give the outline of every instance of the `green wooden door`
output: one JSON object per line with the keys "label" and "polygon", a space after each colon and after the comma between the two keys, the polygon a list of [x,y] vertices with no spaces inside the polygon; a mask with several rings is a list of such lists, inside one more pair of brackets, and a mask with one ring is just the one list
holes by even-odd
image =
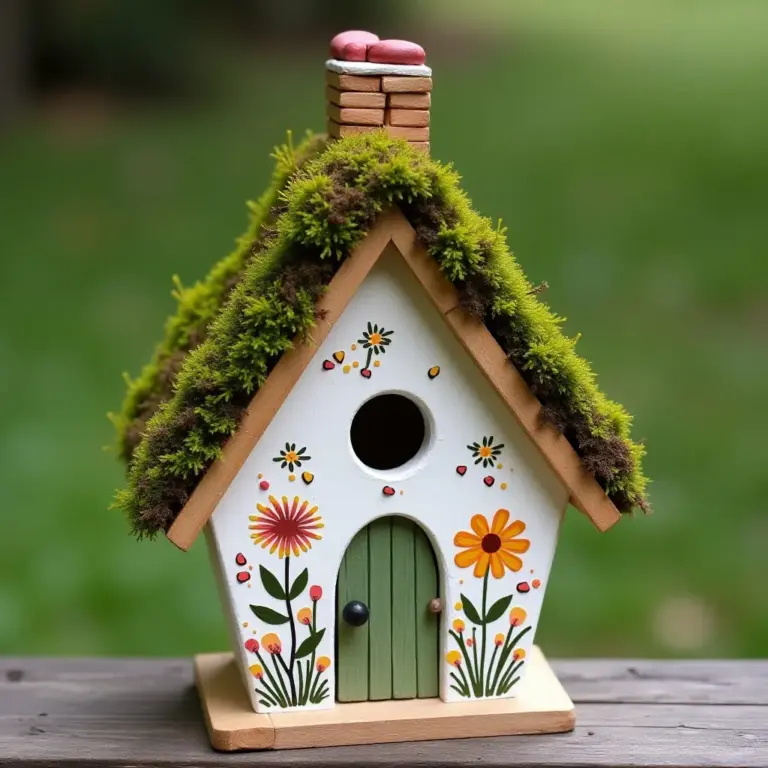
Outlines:
{"label": "green wooden door", "polygon": [[[439,617],[428,610],[429,602],[440,595],[437,564],[433,549],[423,530],[416,524],[403,517],[387,517],[375,521],[359,532],[348,548],[340,568],[337,589],[336,656],[337,700],[341,702],[438,697],[439,693],[438,679],[439,649]],[[369,619],[363,626],[352,627],[342,619],[343,608],[351,601],[360,601],[368,607]]]}

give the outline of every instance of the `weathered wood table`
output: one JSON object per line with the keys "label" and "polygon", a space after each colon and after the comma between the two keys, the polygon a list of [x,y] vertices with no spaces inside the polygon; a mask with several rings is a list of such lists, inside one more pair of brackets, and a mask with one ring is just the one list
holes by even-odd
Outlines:
{"label": "weathered wood table", "polygon": [[555,661],[552,665],[577,706],[577,727],[573,733],[547,736],[526,736],[276,752],[219,754],[210,750],[193,681],[190,660],[7,659],[0,659],[0,766],[220,766],[224,765],[357,766],[425,767],[430,766],[580,766],[758,766],[768,768],[768,661],[733,662],[590,660]]}

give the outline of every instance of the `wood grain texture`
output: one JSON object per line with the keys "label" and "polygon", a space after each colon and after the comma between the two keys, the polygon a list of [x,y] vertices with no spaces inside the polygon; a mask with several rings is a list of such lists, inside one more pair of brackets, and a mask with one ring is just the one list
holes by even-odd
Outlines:
{"label": "wood grain texture", "polygon": [[336,696],[337,701],[346,702],[367,701],[369,694],[369,636],[370,622],[358,627],[349,626],[342,618],[343,609],[349,601],[360,601],[368,605],[369,601],[369,552],[368,529],[364,528],[354,538],[347,549],[339,573],[337,592],[337,652],[335,660],[337,685]]}
{"label": "wood grain texture", "polygon": [[383,76],[381,80],[381,90],[386,93],[391,93],[395,92],[402,93],[423,93],[432,92],[432,77]]}
{"label": "wood grain texture", "polygon": [[318,304],[318,311],[325,314],[313,330],[309,344],[297,338],[291,350],[283,354],[264,384],[251,400],[237,431],[225,445],[221,457],[205,473],[186,505],[167,532],[167,538],[184,551],[189,548],[204,526],[254,446],[279,409],[322,343],[373,266],[390,240],[389,228],[393,216],[387,215],[380,219],[365,239],[341,266]]}
{"label": "wood grain texture", "polygon": [[330,85],[326,87],[326,100],[331,103],[341,107],[362,108],[383,109],[386,105],[386,95],[382,93],[372,92],[364,92],[342,91]]}
{"label": "wood grain texture", "polygon": [[351,768],[364,764],[381,768],[437,768],[441,766],[482,766],[486,768],[687,768],[698,766],[764,768],[768,763],[768,661],[561,660],[552,665],[577,707],[577,725],[574,733],[530,737],[520,736],[277,752],[216,754],[210,747],[193,681],[192,663],[187,659],[4,658],[0,660],[0,764],[5,768],[49,768],[53,766],[125,768],[139,766],[214,768],[221,765]]}
{"label": "wood grain texture", "polygon": [[406,518],[394,517],[392,521],[392,596],[392,623],[393,627],[392,644],[393,699],[408,699],[417,697],[416,641],[415,568],[415,524]]}
{"label": "wood grain texture", "polygon": [[368,526],[370,579],[369,580],[369,606],[370,610],[369,629],[369,700],[387,700],[392,699],[392,517],[385,517],[374,521]]}
{"label": "wood grain texture", "polygon": [[394,92],[387,95],[387,106],[399,109],[429,109],[431,105],[431,95],[429,92],[425,93],[398,93]]}
{"label": "wood grain texture", "polygon": [[416,127],[427,127],[430,123],[430,113],[428,110],[406,109],[400,109],[388,108],[386,111],[385,120],[386,124],[393,126]]}
{"label": "wood grain texture", "polygon": [[437,562],[430,542],[425,533],[420,527],[416,526],[414,543],[415,547],[415,609],[417,692],[418,698],[434,698],[439,696],[439,615],[429,611],[430,602],[439,597],[440,591]]}
{"label": "wood grain texture", "polygon": [[371,109],[344,107],[340,107],[334,104],[328,104],[326,110],[328,118],[341,125],[361,125],[382,126],[384,122],[385,109]]}
{"label": "wood grain texture", "polygon": [[381,90],[381,78],[376,76],[367,76],[340,74],[326,71],[326,84],[342,91],[371,92],[376,92]]}

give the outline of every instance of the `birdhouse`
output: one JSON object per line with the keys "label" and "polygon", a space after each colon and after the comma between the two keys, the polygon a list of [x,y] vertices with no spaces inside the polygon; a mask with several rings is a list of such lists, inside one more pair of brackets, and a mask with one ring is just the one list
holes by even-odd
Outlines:
{"label": "birdhouse", "polygon": [[179,306],[151,363],[130,386],[118,426],[122,453],[128,462],[128,485],[117,497],[139,537],[162,533],[184,551],[204,532],[228,620],[232,652],[196,657],[196,676],[212,742],[219,749],[265,749],[569,730],[574,724],[573,706],[534,642],[561,524],[569,502],[603,532],[634,509],[646,509],[641,447],[631,441],[629,414],[598,391],[593,374],[508,249],[505,232],[474,212],[454,171],[429,157],[432,74],[419,45],[347,32],[334,41],[325,74],[329,134],[278,149],[272,186],[250,209],[252,222],[235,250],[193,288],[176,287]]}

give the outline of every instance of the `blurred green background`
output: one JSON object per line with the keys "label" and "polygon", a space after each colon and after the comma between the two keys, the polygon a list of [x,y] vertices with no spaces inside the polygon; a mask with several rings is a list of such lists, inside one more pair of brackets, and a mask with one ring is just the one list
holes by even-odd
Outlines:
{"label": "blurred green background", "polygon": [[750,656],[768,655],[768,99],[768,4],[755,0],[647,0],[643,3],[521,0],[420,0],[410,3],[300,2],[31,2],[4,0],[0,25],[0,268],[0,653],[184,655],[226,647],[224,624],[202,542],[183,555],[165,541],[136,543],[120,515],[107,509],[123,470],[105,447],[113,438],[106,414],[123,398],[122,371],[136,372],[149,357],[172,305],[171,275],[191,283],[227,252],[245,225],[245,205],[266,187],[272,145],[323,125],[323,61],[331,32],[363,25],[426,44],[434,71],[433,156],[456,165],[478,210],[508,226],[509,241],[532,281],[551,285],[544,298],[563,316],[606,391],[636,415],[635,434],[646,442],[654,516],[626,520],[601,536],[575,511],[567,516],[538,639],[551,655]]}

